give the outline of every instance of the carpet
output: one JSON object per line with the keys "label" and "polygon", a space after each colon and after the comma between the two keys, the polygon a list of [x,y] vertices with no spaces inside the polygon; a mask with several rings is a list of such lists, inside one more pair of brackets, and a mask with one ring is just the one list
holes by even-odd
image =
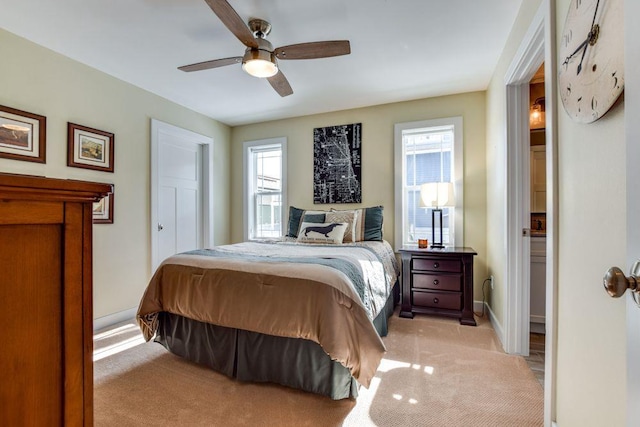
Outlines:
{"label": "carpet", "polygon": [[486,320],[480,318],[478,327],[462,326],[455,320],[423,316],[407,319],[398,318],[397,313],[390,320],[388,336],[384,338],[387,352],[369,389],[360,388],[359,398],[339,401],[273,384],[255,384],[239,382],[173,355],[156,343],[142,343],[140,332],[132,321],[95,335],[95,378],[94,403],[95,426],[358,426],[543,426],[543,390],[523,358],[504,354],[493,330]]}

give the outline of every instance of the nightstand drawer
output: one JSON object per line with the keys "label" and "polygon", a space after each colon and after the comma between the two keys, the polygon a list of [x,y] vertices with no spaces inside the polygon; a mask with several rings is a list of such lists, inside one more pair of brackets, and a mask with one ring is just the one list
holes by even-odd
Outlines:
{"label": "nightstand drawer", "polygon": [[412,269],[414,270],[437,271],[441,271],[458,273],[462,271],[462,268],[460,260],[456,260],[433,258],[414,258],[412,261]]}
{"label": "nightstand drawer", "polygon": [[415,288],[422,288],[436,290],[461,291],[462,281],[460,275],[444,275],[418,274],[414,273],[412,276],[412,286]]}
{"label": "nightstand drawer", "polygon": [[412,294],[413,305],[417,306],[455,310],[460,310],[462,307],[462,294],[459,292],[426,292],[414,291]]}

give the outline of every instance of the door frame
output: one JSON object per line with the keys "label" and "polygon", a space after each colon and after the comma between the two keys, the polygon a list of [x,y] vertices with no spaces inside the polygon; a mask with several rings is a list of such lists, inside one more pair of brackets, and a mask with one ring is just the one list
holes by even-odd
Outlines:
{"label": "door frame", "polygon": [[169,134],[202,146],[202,162],[201,189],[202,199],[201,203],[202,209],[202,247],[211,247],[214,241],[213,218],[213,161],[214,143],[213,138],[151,118],[151,144],[150,151],[151,155],[150,168],[151,175],[150,190],[151,216],[150,228],[151,242],[151,272],[154,272],[162,260],[158,260],[158,235],[159,169],[159,138],[161,133]]}
{"label": "door frame", "polygon": [[556,29],[556,0],[543,0],[505,75],[507,136],[505,181],[506,185],[506,249],[507,259],[504,275],[507,279],[506,296],[504,304],[505,321],[504,348],[507,353],[529,355],[530,267],[530,238],[523,238],[523,229],[530,228],[529,183],[530,166],[528,113],[529,105],[529,82],[541,64],[545,62],[546,156],[547,192],[546,234],[546,278],[544,424],[548,427],[555,421],[556,404],[557,318],[558,258],[558,205],[557,128]]}

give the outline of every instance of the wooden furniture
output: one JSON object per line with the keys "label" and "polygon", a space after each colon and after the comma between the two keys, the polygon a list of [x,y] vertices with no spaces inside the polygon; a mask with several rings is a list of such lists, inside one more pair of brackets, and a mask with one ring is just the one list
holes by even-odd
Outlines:
{"label": "wooden furniture", "polygon": [[112,191],[112,185],[27,176],[0,174],[0,353],[0,425],[7,426],[29,425],[38,426],[93,426],[92,309],[92,204]]}
{"label": "wooden furniture", "polygon": [[459,318],[461,324],[476,326],[473,311],[473,256],[477,254],[473,249],[464,247],[452,247],[454,248],[434,249],[400,248],[402,263],[402,297],[400,317],[413,318],[414,313],[440,315]]}

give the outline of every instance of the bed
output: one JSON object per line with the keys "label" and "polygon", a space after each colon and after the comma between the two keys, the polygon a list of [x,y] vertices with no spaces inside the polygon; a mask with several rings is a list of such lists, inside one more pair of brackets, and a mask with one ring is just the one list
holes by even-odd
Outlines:
{"label": "bed", "polygon": [[369,386],[385,350],[381,337],[387,334],[387,321],[399,297],[399,268],[391,246],[384,240],[331,244],[301,242],[298,238],[288,237],[281,240],[265,242],[247,242],[174,255],[163,262],[152,278],[140,303],[137,319],[146,341],[153,339],[173,353],[242,381],[272,382],[338,399],[356,398],[359,385]]}

